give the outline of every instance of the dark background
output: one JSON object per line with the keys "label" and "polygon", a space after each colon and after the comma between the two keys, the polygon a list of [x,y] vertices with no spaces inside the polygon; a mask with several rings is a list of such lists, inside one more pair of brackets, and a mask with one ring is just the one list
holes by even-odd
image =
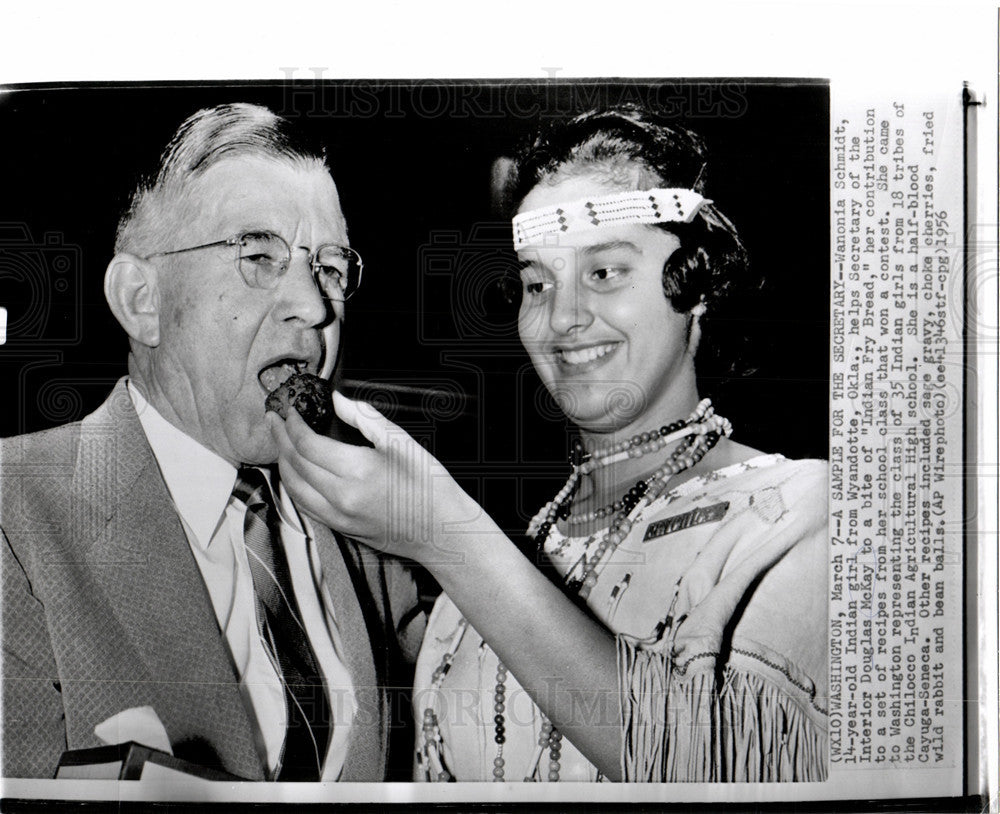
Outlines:
{"label": "dark background", "polygon": [[8,308],[8,341],[0,350],[0,436],[34,431],[81,418],[98,406],[125,369],[127,342],[103,300],[102,277],[111,257],[116,223],[140,172],[149,170],[181,120],[201,107],[232,101],[258,102],[305,124],[326,144],[354,244],[366,260],[364,285],[348,306],[341,387],[373,401],[430,448],[505,527],[515,534],[566,479],[567,425],[535,377],[516,339],[515,314],[488,282],[510,261],[510,227],[491,206],[491,167],[540,124],[598,105],[626,101],[655,105],[705,138],[710,150],[708,193],[739,228],[755,267],[767,277],[764,295],[746,313],[757,373],[726,385],[716,397],[717,410],[733,421],[736,441],[792,457],[826,457],[828,442],[829,95],[827,84],[814,82],[583,80],[571,82],[381,82],[53,87],[17,87],[0,97],[0,304]]}

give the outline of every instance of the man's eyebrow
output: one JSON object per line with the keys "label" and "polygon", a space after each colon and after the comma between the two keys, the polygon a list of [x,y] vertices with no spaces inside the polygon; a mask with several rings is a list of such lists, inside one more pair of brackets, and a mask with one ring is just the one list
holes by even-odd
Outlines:
{"label": "man's eyebrow", "polygon": [[238,228],[232,233],[236,235],[255,234],[262,234],[266,233],[278,235],[281,234],[272,228],[263,226],[258,223],[248,223]]}

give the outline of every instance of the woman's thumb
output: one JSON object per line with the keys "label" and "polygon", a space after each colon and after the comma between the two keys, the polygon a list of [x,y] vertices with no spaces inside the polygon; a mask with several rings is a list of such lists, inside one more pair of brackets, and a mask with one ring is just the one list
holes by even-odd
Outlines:
{"label": "woman's thumb", "polygon": [[338,391],[333,392],[333,405],[336,413],[341,420],[360,431],[377,449],[383,449],[386,445],[386,439],[392,429],[397,427],[380,413],[375,407],[365,401],[356,401],[348,398]]}

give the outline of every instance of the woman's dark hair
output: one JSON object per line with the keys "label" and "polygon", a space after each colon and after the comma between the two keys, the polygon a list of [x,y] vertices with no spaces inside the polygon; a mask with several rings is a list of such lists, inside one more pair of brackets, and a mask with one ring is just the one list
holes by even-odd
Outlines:
{"label": "woman's dark hair", "polygon": [[[689,130],[666,121],[654,111],[637,106],[629,105],[590,111],[545,129],[516,157],[505,197],[515,211],[530,191],[540,184],[554,184],[582,174],[604,176],[611,182],[635,189],[674,187],[691,189],[706,197],[706,149],[701,139]],[[745,361],[746,338],[738,327],[746,321],[747,308],[753,307],[745,296],[760,290],[762,279],[751,276],[746,250],[733,224],[711,203],[704,205],[691,223],[668,223],[649,226],[671,232],[682,244],[663,265],[663,291],[676,311],[686,314],[701,301],[706,309],[700,319],[701,337],[695,365],[702,391],[713,391],[721,380],[751,372]]]}

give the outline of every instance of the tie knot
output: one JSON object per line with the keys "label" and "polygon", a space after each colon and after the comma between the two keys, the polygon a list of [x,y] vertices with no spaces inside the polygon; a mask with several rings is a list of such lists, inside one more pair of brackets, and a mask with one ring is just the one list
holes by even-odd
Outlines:
{"label": "tie knot", "polygon": [[255,467],[243,466],[238,471],[232,495],[250,507],[262,504],[271,505],[271,499],[270,490],[264,473]]}

